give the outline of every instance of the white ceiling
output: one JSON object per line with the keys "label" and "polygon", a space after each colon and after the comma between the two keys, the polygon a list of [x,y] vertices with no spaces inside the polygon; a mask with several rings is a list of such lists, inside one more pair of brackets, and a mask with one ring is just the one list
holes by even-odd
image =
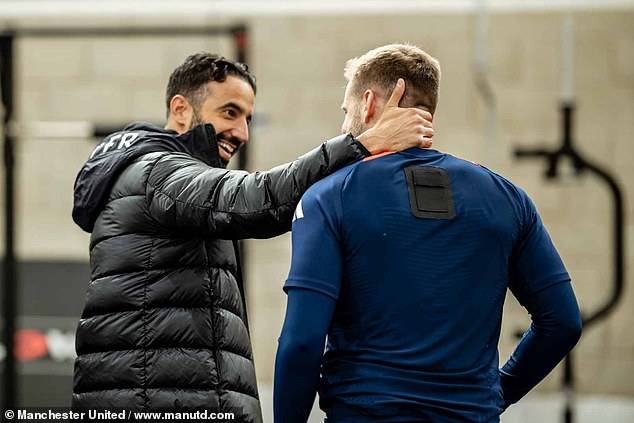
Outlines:
{"label": "white ceiling", "polygon": [[495,13],[559,11],[634,9],[634,0],[214,0],[27,0],[0,0],[0,22],[23,19],[88,17],[93,18],[185,17],[189,16],[198,18],[229,17],[245,17],[279,15],[365,15],[415,13],[470,13],[480,10],[484,5],[489,12]]}

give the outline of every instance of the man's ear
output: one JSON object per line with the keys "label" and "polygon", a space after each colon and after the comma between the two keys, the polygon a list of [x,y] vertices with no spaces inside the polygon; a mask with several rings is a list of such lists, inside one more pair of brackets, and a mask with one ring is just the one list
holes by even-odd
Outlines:
{"label": "man's ear", "polygon": [[179,128],[189,128],[194,114],[193,108],[189,102],[183,95],[177,94],[170,99],[170,116],[174,124],[178,125]]}
{"label": "man's ear", "polygon": [[363,102],[364,106],[363,110],[364,122],[367,126],[376,116],[377,112],[376,96],[372,90],[366,90],[363,95]]}

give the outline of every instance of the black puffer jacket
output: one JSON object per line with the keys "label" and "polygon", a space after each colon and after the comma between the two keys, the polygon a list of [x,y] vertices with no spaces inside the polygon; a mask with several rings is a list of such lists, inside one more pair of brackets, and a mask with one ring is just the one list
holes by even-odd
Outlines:
{"label": "black puffer jacket", "polygon": [[211,125],[202,125],[183,135],[146,124],[134,124],[102,141],[80,172],[75,183],[73,218],[80,227],[92,233],[90,245],[91,281],[87,292],[85,308],[77,330],[73,407],[129,407],[141,410],[164,409],[210,409],[236,412],[243,415],[238,421],[258,422],[262,420],[243,300],[240,290],[241,282],[233,239],[273,237],[289,230],[292,214],[300,197],[310,184],[340,168],[367,155],[367,151],[349,136],[342,136],[327,142],[293,162],[265,172],[250,173],[221,169],[215,137]]}

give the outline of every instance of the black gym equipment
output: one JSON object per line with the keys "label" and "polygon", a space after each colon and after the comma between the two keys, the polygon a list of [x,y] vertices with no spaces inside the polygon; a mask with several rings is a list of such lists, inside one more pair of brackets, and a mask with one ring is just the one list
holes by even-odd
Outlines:
{"label": "black gym equipment", "polygon": [[[545,178],[549,181],[556,182],[561,173],[560,166],[567,159],[574,169],[574,175],[578,176],[585,172],[592,174],[606,184],[612,197],[613,216],[612,221],[612,237],[613,245],[611,255],[613,259],[613,269],[610,295],[606,302],[595,310],[590,312],[582,313],[582,321],[584,329],[596,324],[608,317],[614,310],[623,294],[624,282],[624,201],[621,189],[615,177],[598,165],[585,158],[573,145],[573,121],[574,105],[572,101],[563,101],[561,105],[562,144],[559,148],[551,150],[540,148],[533,149],[517,148],[514,153],[516,158],[520,159],[533,158],[540,158],[546,160]],[[564,360],[563,388],[565,393],[564,423],[572,423],[574,418],[574,378],[573,355],[571,351]]]}

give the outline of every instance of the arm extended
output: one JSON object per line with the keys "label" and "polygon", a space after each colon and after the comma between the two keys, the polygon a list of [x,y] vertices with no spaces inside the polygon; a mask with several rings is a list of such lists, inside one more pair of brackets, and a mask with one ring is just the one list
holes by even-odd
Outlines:
{"label": "arm extended", "polygon": [[343,135],[323,144],[293,162],[273,168],[269,171],[252,173],[215,168],[181,154],[166,155],[156,163],[149,176],[146,196],[151,214],[161,225],[176,230],[228,239],[255,238],[265,238],[278,235],[290,229],[292,215],[299,198],[310,185],[342,167],[366,156],[367,152],[351,136]]}
{"label": "arm extended", "polygon": [[289,230],[293,211],[301,196],[308,187],[318,180],[349,164],[362,159],[370,154],[388,150],[397,151],[412,147],[430,147],[433,131],[430,113],[416,108],[399,108],[398,103],[405,89],[403,81],[399,81],[376,125],[357,137],[356,141],[351,135],[343,135],[327,142],[291,163],[277,167],[267,172],[250,173],[208,167],[194,161],[187,162],[181,157],[169,156],[155,165],[148,181],[147,197],[150,213],[160,224],[173,230],[207,234],[226,239],[261,238],[276,236]]}

